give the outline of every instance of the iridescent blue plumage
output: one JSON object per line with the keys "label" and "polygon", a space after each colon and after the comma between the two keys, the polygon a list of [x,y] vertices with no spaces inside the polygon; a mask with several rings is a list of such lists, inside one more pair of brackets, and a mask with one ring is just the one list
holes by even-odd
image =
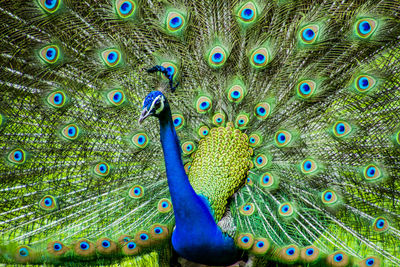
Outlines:
{"label": "iridescent blue plumage", "polygon": [[177,82],[175,86],[173,86],[174,78],[174,73],[170,67],[166,68],[162,66],[158,65],[155,66],[149,69],[147,69],[147,72],[152,73],[156,72],[160,72],[162,73],[168,78],[171,91],[174,92],[178,86],[179,84],[179,82]]}
{"label": "iridescent blue plumage", "polygon": [[[151,114],[159,118],[160,126],[160,133],[169,188],[173,205],[176,227],[172,235],[172,244],[175,250],[183,257],[192,261],[201,263],[222,265],[231,264],[238,260],[239,253],[232,238],[223,233],[214,220],[209,203],[204,196],[197,195],[190,183],[182,162],[180,142],[175,130],[168,102],[163,94],[158,91],[152,91],[145,99],[143,105],[143,112],[140,121]],[[162,110],[157,111],[157,106],[163,106]]]}

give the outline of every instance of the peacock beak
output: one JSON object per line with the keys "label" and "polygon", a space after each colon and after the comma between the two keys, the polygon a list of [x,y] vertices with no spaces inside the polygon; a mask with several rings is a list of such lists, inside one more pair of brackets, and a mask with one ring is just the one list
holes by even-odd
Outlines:
{"label": "peacock beak", "polygon": [[150,117],[151,113],[151,112],[146,109],[148,108],[144,108],[142,112],[138,121],[140,125],[149,115]]}

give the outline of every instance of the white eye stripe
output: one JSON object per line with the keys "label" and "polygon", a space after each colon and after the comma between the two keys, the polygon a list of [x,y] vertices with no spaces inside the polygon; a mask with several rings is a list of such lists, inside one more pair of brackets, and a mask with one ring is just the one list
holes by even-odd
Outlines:
{"label": "white eye stripe", "polygon": [[165,101],[161,100],[161,106],[156,110],[156,114],[159,114],[164,108],[164,102]]}
{"label": "white eye stripe", "polygon": [[151,105],[149,109],[150,112],[154,107],[156,103],[159,98],[159,96],[155,98],[151,104]]}
{"label": "white eye stripe", "polygon": [[159,95],[161,105],[160,106],[156,111],[156,114],[159,114],[164,108],[164,102],[165,98],[161,95],[160,97]]}
{"label": "white eye stripe", "polygon": [[163,110],[164,106],[164,97],[161,95],[160,95],[156,97],[152,103],[152,104],[149,110],[152,110],[159,99],[161,104],[160,109],[159,107],[156,111],[156,114],[158,114]]}

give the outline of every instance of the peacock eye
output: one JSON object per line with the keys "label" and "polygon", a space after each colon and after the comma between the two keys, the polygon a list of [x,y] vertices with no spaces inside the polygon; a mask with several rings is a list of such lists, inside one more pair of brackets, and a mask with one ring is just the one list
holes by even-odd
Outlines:
{"label": "peacock eye", "polygon": [[122,18],[123,19],[129,18],[133,16],[136,10],[136,2],[132,0],[117,0],[116,3],[116,9],[118,16]]}
{"label": "peacock eye", "polygon": [[183,15],[178,13],[179,12],[170,12],[167,17],[167,21],[166,22],[167,28],[170,32],[174,32],[180,30],[184,27],[185,23],[185,19]]}
{"label": "peacock eye", "polygon": [[57,0],[39,0],[39,4],[41,8],[45,11],[49,13],[53,13],[57,11],[61,5],[61,1]]}
{"label": "peacock eye", "polygon": [[55,64],[60,58],[61,52],[60,48],[57,45],[51,44],[42,48],[39,53],[40,58],[46,63],[49,64]]}
{"label": "peacock eye", "polygon": [[121,63],[121,53],[119,50],[115,49],[111,48],[113,49],[109,49],[105,50],[101,53],[101,57],[105,65],[109,67],[114,67]]}
{"label": "peacock eye", "polygon": [[365,18],[357,21],[355,25],[356,31],[356,32],[359,37],[364,39],[369,37],[373,34],[376,29],[377,25],[378,24],[376,20],[369,18]]}
{"label": "peacock eye", "polygon": [[319,27],[316,25],[310,25],[301,29],[300,34],[300,40],[305,44],[312,44],[317,40],[319,33]]}

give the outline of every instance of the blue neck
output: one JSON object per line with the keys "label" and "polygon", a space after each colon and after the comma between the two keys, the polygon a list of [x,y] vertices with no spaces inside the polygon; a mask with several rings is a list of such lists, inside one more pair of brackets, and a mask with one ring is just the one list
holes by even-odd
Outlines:
{"label": "blue neck", "polygon": [[196,194],[191,185],[185,172],[181,156],[181,152],[180,143],[173,125],[171,113],[168,104],[159,118],[160,122],[160,132],[168,182],[176,223],[176,227],[172,236],[172,243],[175,250],[183,257],[192,261],[205,264],[222,265],[228,265],[234,263],[237,259],[238,252],[235,247],[234,242],[231,238],[225,235],[216,224],[210,210],[210,206],[204,198]]}

